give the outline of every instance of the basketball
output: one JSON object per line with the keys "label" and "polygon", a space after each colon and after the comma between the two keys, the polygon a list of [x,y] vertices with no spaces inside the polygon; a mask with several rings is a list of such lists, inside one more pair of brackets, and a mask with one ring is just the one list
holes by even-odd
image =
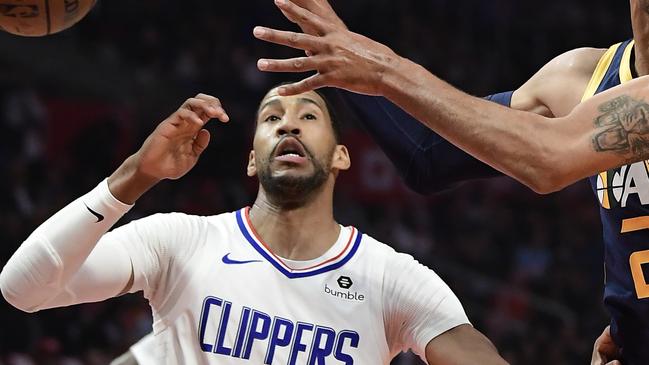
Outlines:
{"label": "basketball", "polygon": [[16,35],[33,37],[44,36],[62,31],[74,25],[80,20],[91,10],[95,3],[95,0],[3,0],[0,4],[0,29]]}

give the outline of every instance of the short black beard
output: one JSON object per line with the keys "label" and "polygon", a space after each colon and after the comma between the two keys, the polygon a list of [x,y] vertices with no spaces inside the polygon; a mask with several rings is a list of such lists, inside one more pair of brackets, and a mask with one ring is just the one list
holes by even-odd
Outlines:
{"label": "short black beard", "polygon": [[266,160],[262,169],[259,170],[258,178],[270,201],[284,208],[293,209],[298,208],[305,205],[313,194],[321,190],[328,177],[329,168],[325,166],[311,156],[310,161],[313,163],[314,171],[311,175],[298,177],[290,176],[284,176],[274,177],[270,169],[270,161]]}

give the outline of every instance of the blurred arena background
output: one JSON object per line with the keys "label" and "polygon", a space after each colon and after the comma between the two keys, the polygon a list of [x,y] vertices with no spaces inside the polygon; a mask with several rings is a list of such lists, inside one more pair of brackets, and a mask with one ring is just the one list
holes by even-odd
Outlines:
{"label": "blurred arena background", "polygon": [[[138,203],[126,220],[157,212],[179,211],[207,215],[251,204],[257,183],[245,177],[244,171],[256,105],[265,91],[286,76],[262,74],[255,67],[258,56],[285,56],[290,51],[253,40],[252,27],[260,24],[288,27],[270,0],[229,1],[103,0],[84,21],[62,34],[33,40],[0,33],[0,266],[38,224],[111,173],[124,158],[136,150],[147,134],[186,98],[202,91],[221,98],[233,121],[227,126],[212,124],[213,142],[197,167],[184,179],[159,185]],[[345,139],[352,151],[353,169],[340,181],[336,205],[338,219],[414,255],[437,271],[459,295],[474,325],[486,334],[512,364],[588,364],[593,342],[609,320],[602,306],[602,246],[597,204],[585,181],[551,196],[539,196],[507,178],[471,183],[427,199],[406,191],[381,152],[358,127],[351,115],[345,114]],[[469,93],[484,95],[517,87],[542,65],[561,52],[580,46],[605,47],[631,36],[627,2],[572,0],[521,1],[517,0],[346,0],[333,3],[351,29],[381,41]],[[140,293],[105,302],[26,315],[0,300],[0,365],[104,365],[150,330],[150,310]],[[411,356],[401,356],[394,364],[420,364]]]}

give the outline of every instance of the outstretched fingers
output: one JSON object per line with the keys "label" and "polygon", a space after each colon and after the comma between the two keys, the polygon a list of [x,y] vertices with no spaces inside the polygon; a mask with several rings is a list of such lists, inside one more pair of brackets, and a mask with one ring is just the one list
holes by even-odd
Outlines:
{"label": "outstretched fingers", "polygon": [[278,88],[278,93],[283,96],[287,96],[296,95],[324,87],[329,86],[324,75],[318,73],[301,81],[287,85],[282,86]]}
{"label": "outstretched fingers", "polygon": [[318,37],[306,34],[287,31],[282,31],[264,27],[258,26],[253,29],[253,35],[257,38],[268,42],[306,51],[311,51],[316,54],[322,47],[322,42]]}
{"label": "outstretched fingers", "polygon": [[275,72],[304,72],[318,70],[318,67],[322,64],[322,60],[317,57],[319,56],[313,56],[311,57],[302,57],[290,59],[260,59],[258,62],[258,67],[260,71]]}
{"label": "outstretched fingers", "polygon": [[299,5],[289,0],[275,0],[275,4],[290,21],[297,24],[303,29],[308,29],[313,30],[313,32],[321,35],[325,34],[328,29],[327,25],[323,19],[306,8]]}

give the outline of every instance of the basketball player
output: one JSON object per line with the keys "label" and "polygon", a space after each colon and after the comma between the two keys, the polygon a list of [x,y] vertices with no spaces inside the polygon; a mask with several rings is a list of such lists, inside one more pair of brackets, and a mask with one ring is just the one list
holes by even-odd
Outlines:
{"label": "basketball player", "polygon": [[[420,192],[438,191],[468,179],[508,174],[540,193],[556,191],[581,178],[588,177],[600,202],[606,254],[606,272],[605,303],[612,316],[611,333],[616,344],[620,346],[626,364],[645,364],[649,362],[649,242],[649,213],[649,164],[641,161],[649,158],[649,113],[647,79],[632,80],[649,72],[649,0],[630,0],[634,39],[616,45],[607,50],[586,48],[572,50],[552,60],[518,90],[489,97],[493,101],[532,114],[506,109],[459,92],[415,64],[397,55],[387,47],[349,31],[324,0],[276,1],[286,16],[300,25],[307,35],[261,28],[254,29],[258,38],[308,51],[306,57],[290,60],[260,60],[259,68],[266,71],[318,71],[316,75],[281,90],[284,95],[329,85],[365,94],[382,95],[389,99],[343,93],[361,115],[362,122],[392,160],[411,187]],[[426,126],[477,158],[472,158],[439,137]],[[620,84],[625,84],[614,91],[604,92]],[[419,125],[410,115],[424,123]]]}
{"label": "basketball player", "polygon": [[211,118],[229,120],[217,99],[203,94],[192,98],[154,130],[137,153],[128,158],[109,178],[43,223],[19,248],[0,274],[0,289],[8,302],[26,312],[102,300],[129,292],[143,291],[152,308],[156,363],[189,364],[387,364],[398,352],[411,348],[430,364],[506,364],[490,342],[470,325],[457,298],[434,272],[353,228],[340,226],[333,218],[333,191],[337,175],[351,166],[346,146],[339,144],[336,120],[331,119],[326,100],[314,91],[286,98],[273,89],[264,97],[258,110],[256,130],[246,174],[258,177],[260,184],[257,199],[251,208],[209,217],[190,216],[177,213],[155,215],[107,232],[147,190],[163,179],[178,179],[191,170],[211,139],[203,125]]}

